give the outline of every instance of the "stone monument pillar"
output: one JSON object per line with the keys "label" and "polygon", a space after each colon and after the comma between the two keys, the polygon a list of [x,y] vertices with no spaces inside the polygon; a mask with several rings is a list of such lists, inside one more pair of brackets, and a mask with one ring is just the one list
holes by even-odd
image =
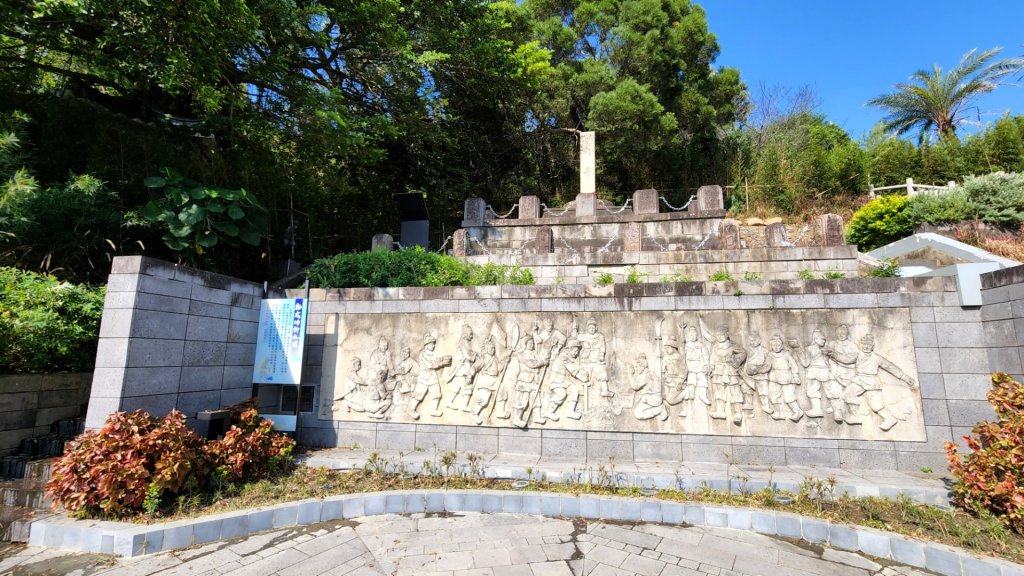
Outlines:
{"label": "stone monument pillar", "polygon": [[655,214],[659,213],[659,198],[657,190],[653,189],[636,190],[633,195],[633,210],[634,214]]}
{"label": "stone monument pillar", "polygon": [[710,211],[724,210],[724,204],[723,191],[720,185],[707,185],[699,188],[697,192],[696,197],[690,205],[689,213],[702,213]]}
{"label": "stone monument pillar", "polygon": [[534,195],[526,195],[520,197],[518,204],[518,219],[536,219],[540,218],[540,201],[538,197]]}
{"label": "stone monument pillar", "polygon": [[741,248],[740,226],[740,222],[734,219],[723,219],[719,225],[718,230],[718,249],[723,250],[737,250]]}
{"label": "stone monument pillar", "polygon": [[817,222],[821,235],[823,246],[840,246],[845,244],[845,238],[843,222],[841,216],[834,214],[826,214],[819,217]]}
{"label": "stone monument pillar", "polygon": [[580,190],[576,200],[576,216],[596,216],[596,164],[595,131],[579,132],[580,140],[579,144],[580,156]]}
{"label": "stone monument pillar", "polygon": [[394,246],[394,241],[392,235],[383,233],[374,235],[371,242],[371,251],[383,250],[386,251],[391,251]]}
{"label": "stone monument pillar", "polygon": [[624,252],[640,252],[642,243],[642,230],[640,222],[628,222],[623,225],[623,232]]}
{"label": "stone monument pillar", "polygon": [[452,242],[452,255],[456,257],[463,257],[468,256],[468,241],[466,229],[458,229],[453,233]]}
{"label": "stone monument pillar", "polygon": [[771,248],[774,247],[782,247],[791,245],[788,239],[787,232],[785,226],[782,222],[778,222],[768,225],[765,229],[765,235],[766,245]]}
{"label": "stone monument pillar", "polygon": [[486,214],[486,202],[481,198],[467,198],[464,203],[464,225],[469,226],[481,226],[484,222]]}
{"label": "stone monument pillar", "polygon": [[547,226],[540,226],[537,230],[534,243],[535,254],[549,254],[554,252],[553,239],[553,232],[551,227]]}

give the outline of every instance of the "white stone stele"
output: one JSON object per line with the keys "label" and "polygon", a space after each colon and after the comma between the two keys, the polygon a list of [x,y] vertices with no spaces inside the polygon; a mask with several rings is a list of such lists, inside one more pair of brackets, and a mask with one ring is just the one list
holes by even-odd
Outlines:
{"label": "white stone stele", "polygon": [[579,132],[580,170],[580,194],[596,193],[596,156],[595,131]]}
{"label": "white stone stele", "polygon": [[[528,406],[520,413],[526,428],[575,430],[871,440],[926,441],[926,434],[908,309],[839,309],[831,310],[785,310],[633,312],[409,314],[334,314],[327,317],[319,418],[327,420],[511,427],[517,417],[502,419],[497,400],[507,398],[506,409],[515,406],[518,386]],[[881,385],[880,392],[855,394],[840,403],[848,412],[846,421],[835,421],[827,391],[821,391],[822,416],[814,417],[806,363],[815,330],[820,330],[827,341],[821,349],[842,348],[836,342],[841,325],[848,326],[848,340],[860,354],[856,374],[840,392],[856,391],[852,383]],[[741,349],[752,360],[752,334],[758,334],[768,350],[775,335],[785,344],[776,364],[784,365],[787,352],[797,366],[800,382],[784,394],[779,388],[767,391],[767,406],[787,417],[777,420],[765,412],[745,362],[734,371],[716,365],[714,347],[720,329],[725,328],[737,363]],[[699,334],[690,347],[694,357],[704,357],[709,375],[698,377],[692,394],[679,393],[685,384],[676,377],[674,389],[661,371],[686,375],[686,330],[690,326]],[[523,363],[538,360],[561,340],[562,367],[552,362],[538,369],[533,383],[522,383]],[[428,339],[436,338],[434,361],[438,387],[430,386],[430,376],[418,377],[421,354]],[[588,335],[590,322],[606,342],[605,363],[584,360],[600,340]],[[714,386],[714,373],[738,374],[740,386]],[[673,362],[659,355],[656,343],[675,344],[680,353]],[[540,326],[541,354],[526,352],[527,342]],[[862,336],[874,335],[874,357],[862,351]],[[567,398],[563,399],[552,372],[563,373]],[[493,365],[483,354],[485,340],[495,344]],[[650,372],[637,377],[639,355],[645,355]],[[489,370],[494,393],[479,391]],[[563,337],[543,332],[548,321]],[[457,387],[470,386],[471,394],[459,397]],[[458,351],[464,334],[472,331],[472,339]],[[604,373],[612,396],[602,395]],[[553,399],[557,421],[542,416],[550,412]],[[789,397],[804,414],[798,420]],[[580,357],[572,358],[573,345],[580,346]],[[411,362],[401,363],[407,346]],[[579,404],[573,409],[575,391],[579,389]],[[425,397],[417,409],[413,418],[417,396]],[[664,403],[657,407],[659,385]],[[436,412],[432,399],[442,395]],[[354,360],[359,359],[359,369],[353,376]]]}

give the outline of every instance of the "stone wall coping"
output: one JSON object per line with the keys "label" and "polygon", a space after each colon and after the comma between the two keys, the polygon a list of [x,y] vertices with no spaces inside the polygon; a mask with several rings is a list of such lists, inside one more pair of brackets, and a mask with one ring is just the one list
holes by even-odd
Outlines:
{"label": "stone wall coping", "polygon": [[681,220],[720,219],[726,216],[726,210],[710,210],[694,214],[685,211],[653,214],[634,214],[628,211],[621,214],[609,215],[546,217],[534,219],[519,219],[513,218],[485,220],[483,225],[476,221],[462,221],[462,228],[507,227],[538,226],[551,226],[637,222],[649,222]]}
{"label": "stone wall coping", "polygon": [[111,274],[137,274],[156,277],[199,285],[206,287],[259,296],[263,294],[263,284],[240,279],[233,277],[206,271],[145,256],[118,256],[113,258],[111,266]]}
{"label": "stone wall coping", "polygon": [[983,274],[979,277],[981,278],[982,289],[990,289],[1015,284],[1024,283],[1024,264]]}
{"label": "stone wall coping", "polygon": [[[930,277],[926,278],[850,278],[834,280],[773,280],[720,282],[700,281],[690,282],[622,283],[607,285],[524,285],[431,287],[311,289],[309,295],[311,301],[365,301],[432,300],[529,299],[558,298],[632,298],[678,296],[724,296],[769,295],[910,293],[931,292],[954,292],[956,288],[954,278]],[[303,289],[286,290],[287,297],[302,297],[305,293]]]}
{"label": "stone wall coping", "polygon": [[855,245],[779,248],[750,248],[735,250],[701,250],[654,252],[631,252],[627,251],[605,252],[561,253],[541,254],[530,253],[522,254],[496,254],[484,255],[476,254],[464,257],[468,261],[480,263],[517,264],[521,266],[583,265],[679,264],[718,264],[748,262],[787,262],[809,260],[857,260],[858,253]]}
{"label": "stone wall coping", "polygon": [[29,545],[51,547],[132,557],[172,550],[284,527],[387,514],[440,513],[511,513],[585,519],[721,527],[795,539],[882,558],[952,576],[968,576],[980,573],[1014,576],[1024,575],[1024,566],[998,559],[977,556],[963,549],[922,541],[883,531],[777,511],[737,507],[708,503],[689,503],[640,498],[517,491],[477,490],[413,490],[329,496],[167,523],[148,525],[93,521],[56,517],[32,523]]}

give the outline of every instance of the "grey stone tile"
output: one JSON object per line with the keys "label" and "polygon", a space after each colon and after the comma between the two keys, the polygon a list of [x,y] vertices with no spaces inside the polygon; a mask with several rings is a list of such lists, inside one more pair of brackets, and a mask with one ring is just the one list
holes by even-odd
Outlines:
{"label": "grey stone tile", "polygon": [[890,558],[890,538],[887,534],[873,530],[863,529],[858,529],[858,543],[860,551],[870,555],[882,558]]}
{"label": "grey stone tile", "polygon": [[946,576],[960,576],[962,572],[959,554],[955,551],[944,546],[929,543],[924,546],[925,568]]}
{"label": "grey stone tile", "polygon": [[184,341],[178,340],[132,338],[129,342],[126,366],[131,368],[148,367],[180,367],[182,363]]}
{"label": "grey stone tile", "polygon": [[[136,338],[175,340],[181,340],[186,338],[188,316],[184,315],[150,310],[136,310],[132,313],[130,337]],[[107,334],[113,336],[122,334]]]}

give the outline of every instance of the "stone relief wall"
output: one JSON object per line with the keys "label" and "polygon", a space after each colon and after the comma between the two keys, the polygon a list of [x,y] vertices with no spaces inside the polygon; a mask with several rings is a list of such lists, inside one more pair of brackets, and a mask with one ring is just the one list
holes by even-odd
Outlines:
{"label": "stone relief wall", "polygon": [[909,313],[904,307],[890,309],[448,314],[334,314],[326,317],[320,418],[328,420],[607,431],[914,441],[926,440]]}

